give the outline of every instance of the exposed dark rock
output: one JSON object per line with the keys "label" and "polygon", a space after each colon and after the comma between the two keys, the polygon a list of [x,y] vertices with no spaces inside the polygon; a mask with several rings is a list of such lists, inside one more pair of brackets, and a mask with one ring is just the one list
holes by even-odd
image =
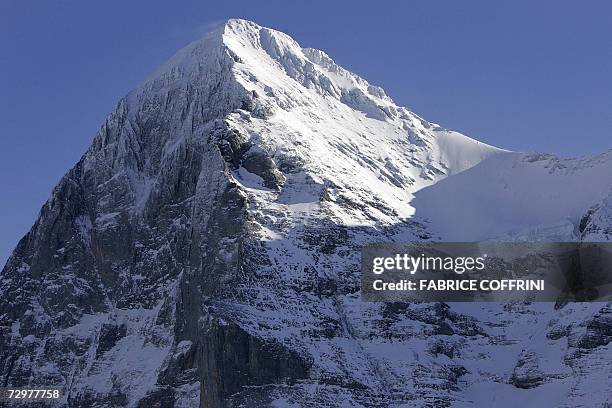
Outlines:
{"label": "exposed dark rock", "polygon": [[269,188],[277,190],[280,190],[285,181],[285,177],[277,168],[273,160],[263,150],[252,147],[243,157],[242,166],[248,171],[261,177],[264,181],[264,185]]}
{"label": "exposed dark rock", "polygon": [[98,358],[108,351],[112,349],[119,340],[126,336],[127,328],[125,324],[110,324],[106,323],[101,326],[100,333],[98,341],[98,346],[96,350],[96,358]]}
{"label": "exposed dark rock", "polygon": [[182,347],[176,348],[168,360],[165,367],[160,372],[158,380],[159,384],[175,386],[186,384],[191,384],[195,382],[199,379],[198,368],[198,363],[197,359],[198,355],[197,345],[187,342],[178,344]]}
{"label": "exposed dark rock", "polygon": [[174,389],[171,387],[163,387],[155,390],[139,401],[136,408],[175,408]]}
{"label": "exposed dark rock", "polygon": [[581,331],[578,327],[569,337],[569,345],[575,347],[585,349],[592,349],[609,344],[612,340],[612,309],[610,306],[606,306],[599,311],[596,315],[589,319],[586,323],[586,329]]}
{"label": "exposed dark rock", "polygon": [[307,244],[318,248],[318,250],[325,254],[330,254],[340,247],[346,245],[349,241],[348,229],[341,225],[337,225],[327,222],[323,227],[311,228],[306,228],[303,233],[302,239]]}
{"label": "exposed dark rock", "polygon": [[218,145],[222,155],[226,162],[230,163],[233,169],[237,169],[241,164],[244,158],[245,153],[251,148],[251,144],[244,135],[235,129],[227,129],[225,124],[221,128],[216,131],[218,140],[219,140]]}
{"label": "exposed dark rock", "polygon": [[237,169],[241,166],[250,172],[257,175],[262,178],[266,187],[277,190],[280,190],[285,181],[285,177],[278,169],[274,161],[265,151],[258,147],[253,146],[251,142],[243,135],[235,129],[227,128],[227,124],[223,126],[215,131],[219,149],[225,161],[229,163],[232,169]]}
{"label": "exposed dark rock", "polygon": [[529,389],[537,387],[543,383],[545,378],[538,365],[538,359],[534,352],[524,351],[521,354],[510,379],[511,384],[518,388]]}
{"label": "exposed dark rock", "polygon": [[560,325],[557,325],[553,327],[546,333],[546,338],[553,340],[558,340],[569,335],[571,331],[569,327],[564,326]]}
{"label": "exposed dark rock", "polygon": [[286,383],[290,385],[301,379],[307,378],[309,368],[309,364],[297,354],[287,349],[279,343],[264,341],[253,336],[234,324],[226,323],[214,319],[207,321],[202,329],[203,336],[201,340],[200,350],[202,395],[201,406],[205,408],[227,408],[227,398],[240,391],[245,386],[259,386],[270,384]]}
{"label": "exposed dark rock", "polygon": [[440,355],[444,355],[452,359],[458,357],[458,344],[455,342],[440,340],[438,340],[431,344],[429,349],[430,353],[436,356]]}
{"label": "exposed dark rock", "polygon": [[293,174],[302,171],[304,163],[304,159],[301,157],[293,155],[280,155],[274,158],[280,171],[285,174]]}

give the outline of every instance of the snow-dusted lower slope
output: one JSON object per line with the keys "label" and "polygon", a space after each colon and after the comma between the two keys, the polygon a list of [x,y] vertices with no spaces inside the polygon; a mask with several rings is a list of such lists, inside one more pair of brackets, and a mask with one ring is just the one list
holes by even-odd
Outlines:
{"label": "snow-dusted lower slope", "polygon": [[[182,50],[116,105],[80,162],[60,181],[30,232],[22,239],[0,275],[0,381],[13,386],[56,385],[65,389],[64,407],[144,407],[390,407],[514,405],[512,394],[540,406],[606,404],[609,393],[609,359],[603,358],[610,348],[610,309],[601,305],[569,306],[556,310],[554,305],[402,304],[365,303],[360,300],[360,247],[363,243],[437,238],[441,230],[433,218],[426,221],[420,201],[447,180],[458,180],[494,160],[505,162],[515,155],[444,129],[395,104],[382,90],[338,66],[320,50],[304,49],[285,34],[242,20],[232,20]],[[567,201],[572,204],[595,200],[578,228],[604,239],[610,234],[610,206],[604,192],[592,190],[587,198]],[[427,202],[446,210],[454,201],[445,196]],[[526,179],[533,176],[527,161],[518,167]],[[519,176],[512,187],[521,193]],[[457,239],[470,239],[455,230]],[[472,204],[465,196],[457,202]]]}

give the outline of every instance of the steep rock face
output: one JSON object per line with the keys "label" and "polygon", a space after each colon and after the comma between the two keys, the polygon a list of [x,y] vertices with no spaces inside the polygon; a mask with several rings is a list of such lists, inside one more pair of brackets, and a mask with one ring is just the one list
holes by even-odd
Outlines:
{"label": "steep rock face", "polygon": [[[4,385],[53,385],[65,388],[64,406],[256,407],[267,406],[407,406],[492,405],[478,387],[494,387],[501,394],[520,385],[529,393],[541,393],[543,388],[573,385],[562,397],[572,405],[581,404],[593,383],[606,399],[610,386],[603,381],[610,360],[599,357],[609,350],[609,313],[599,305],[571,305],[556,311],[553,305],[377,304],[360,301],[359,250],[364,243],[444,237],[424,219],[414,217],[413,194],[449,176],[459,177],[484,160],[504,160],[513,155],[430,123],[392,101],[382,90],[338,66],[322,51],[302,48],[287,35],[243,20],[232,20],[180,51],[143,84],[120,101],[81,160],[58,184],[31,231],[22,239],[0,276],[0,379]],[[606,229],[604,212],[592,211],[582,232]]]}
{"label": "steep rock face", "polygon": [[[85,407],[94,400],[111,405],[131,405],[153,389],[166,354],[172,350],[178,316],[176,312],[179,277],[188,274],[193,233],[192,220],[206,224],[211,210],[219,204],[215,199],[231,189],[223,160],[218,151],[205,137],[216,125],[215,119],[242,105],[244,96],[231,74],[232,57],[224,51],[220,36],[214,34],[181,52],[194,58],[194,62],[185,57],[124,98],[109,116],[83,158],[59,183],[31,231],[21,241],[3,271],[0,313],[4,327],[0,344],[3,382],[15,385],[53,384],[78,391],[69,393],[66,403]],[[198,194],[206,196],[196,201]]]}

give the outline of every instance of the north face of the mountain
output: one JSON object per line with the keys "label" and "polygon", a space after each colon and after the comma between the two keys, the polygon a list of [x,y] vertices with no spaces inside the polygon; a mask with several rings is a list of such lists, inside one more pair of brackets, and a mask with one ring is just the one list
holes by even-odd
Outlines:
{"label": "north face of the mountain", "polygon": [[[466,169],[512,154],[440,127],[395,104],[382,90],[337,65],[322,51],[301,48],[290,36],[243,20],[230,20],[211,33],[183,49],[122,100],[105,121],[87,152],[57,185],[29,233],[19,243],[0,276],[0,382],[14,386],[60,386],[65,390],[64,407],[128,407],[403,406],[491,405],[494,401],[480,400],[479,387],[495,388],[499,395],[519,389],[526,398],[553,389],[569,406],[606,399],[608,359],[600,357],[609,351],[609,307],[575,304],[557,311],[550,305],[367,304],[360,300],[359,251],[363,243],[435,238],[425,220],[414,219],[413,195],[449,176],[460,177]],[[583,230],[606,234],[609,204],[604,200],[593,204]],[[592,396],[595,385],[602,393]]]}

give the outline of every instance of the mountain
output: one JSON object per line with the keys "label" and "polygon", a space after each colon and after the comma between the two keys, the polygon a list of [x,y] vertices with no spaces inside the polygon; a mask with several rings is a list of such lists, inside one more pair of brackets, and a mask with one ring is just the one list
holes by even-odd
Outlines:
{"label": "mountain", "polygon": [[[0,275],[0,378],[4,386],[61,386],[65,391],[62,407],[357,407],[526,406],[603,406],[610,403],[612,309],[606,304],[523,304],[367,303],[360,300],[360,248],[364,243],[471,237],[470,228],[448,221],[450,215],[471,217],[479,237],[509,234],[507,222],[492,230],[481,226],[495,217],[487,212],[506,211],[503,179],[519,197],[507,206],[530,205],[534,186],[549,186],[551,193],[568,188],[589,192],[570,203],[578,239],[607,239],[612,230],[609,196],[604,195],[610,160],[606,155],[581,161],[523,155],[496,148],[442,128],[395,104],[382,90],[339,66],[322,51],[301,47],[287,35],[244,20],[231,20],[183,49],[116,105],[80,161],[60,180],[29,233],[19,243]],[[519,225],[528,229],[547,222],[541,207],[537,216]],[[566,195],[558,195],[553,207],[564,205]],[[565,207],[551,217],[564,219]],[[557,174],[573,173],[557,183]],[[483,190],[473,190],[473,183],[482,183]],[[477,200],[484,189],[488,200]]]}

